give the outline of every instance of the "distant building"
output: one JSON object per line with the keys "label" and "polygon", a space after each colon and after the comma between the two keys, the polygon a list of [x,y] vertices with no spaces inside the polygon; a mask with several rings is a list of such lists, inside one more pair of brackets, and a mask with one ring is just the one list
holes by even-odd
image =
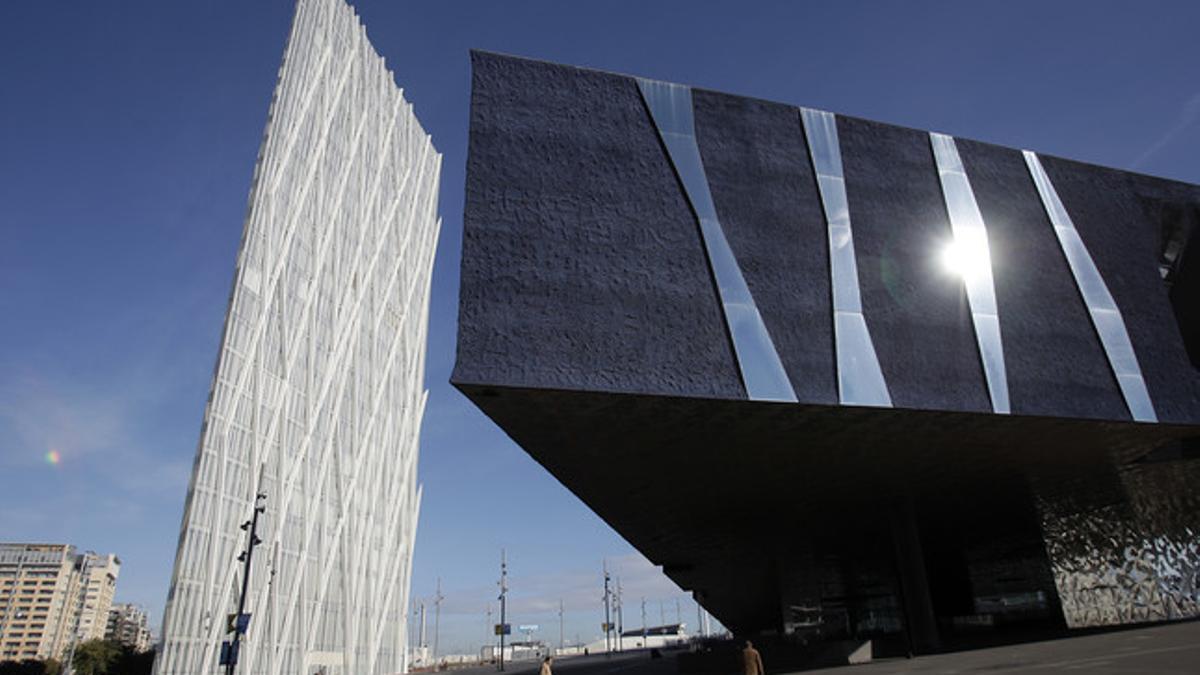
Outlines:
{"label": "distant building", "polygon": [[79,641],[103,637],[120,567],[120,561],[114,554],[101,555],[90,552],[77,554],[74,546],[63,544],[0,543],[0,660],[61,658],[71,645],[73,634]]}
{"label": "distant building", "polygon": [[[618,635],[615,631],[607,642],[602,638],[582,646],[589,653],[602,653],[609,649],[613,651],[621,651],[633,649],[654,648],[662,648],[686,643],[693,637],[685,632],[685,624],[680,623],[640,628],[626,629]],[[571,653],[564,650],[559,653]]]}
{"label": "distant building", "polygon": [[[503,658],[505,662],[527,661],[540,659],[552,654],[551,648],[541,641],[531,640],[529,641],[517,641],[505,644],[503,650]],[[488,645],[481,649],[481,661],[497,661],[501,655],[501,650],[498,645]],[[444,662],[445,658],[439,658],[438,662]]]}
{"label": "distant building", "polygon": [[115,595],[116,581],[119,574],[120,560],[113,554],[101,555],[89,552],[81,555],[78,565],[84,583],[82,606],[79,615],[78,632],[80,641],[104,638],[110,609]]}
{"label": "distant building", "polygon": [[140,606],[129,603],[121,603],[113,606],[109,611],[104,639],[119,642],[140,652],[148,651],[152,645],[152,638],[145,610]]}

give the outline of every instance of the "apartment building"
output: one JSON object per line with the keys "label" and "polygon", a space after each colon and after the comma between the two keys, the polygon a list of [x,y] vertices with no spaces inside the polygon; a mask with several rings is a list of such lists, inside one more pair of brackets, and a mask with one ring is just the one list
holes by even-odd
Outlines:
{"label": "apartment building", "polygon": [[139,652],[144,652],[150,649],[152,645],[152,638],[146,612],[142,607],[131,603],[117,603],[109,610],[107,626],[105,633],[105,639],[116,641],[133,648]]}
{"label": "apartment building", "polygon": [[36,658],[61,658],[70,647],[74,634],[80,641],[104,636],[121,561],[113,554],[77,553],[74,546],[65,544],[0,543],[0,661]]}

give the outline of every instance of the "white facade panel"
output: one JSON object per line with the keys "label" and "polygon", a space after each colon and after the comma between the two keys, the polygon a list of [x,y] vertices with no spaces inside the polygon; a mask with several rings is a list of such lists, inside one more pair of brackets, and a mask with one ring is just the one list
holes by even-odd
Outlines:
{"label": "white facade panel", "polygon": [[238,526],[251,518],[256,492],[266,495],[245,609],[253,616],[241,647],[237,673],[396,673],[405,671],[405,615],[420,494],[416,481],[418,436],[425,399],[423,378],[431,273],[439,223],[436,214],[440,158],[353,11],[341,0],[299,0],[257,164],[226,322],[187,500],[155,672],[161,675],[217,673],[227,614],[236,612],[246,535]]}

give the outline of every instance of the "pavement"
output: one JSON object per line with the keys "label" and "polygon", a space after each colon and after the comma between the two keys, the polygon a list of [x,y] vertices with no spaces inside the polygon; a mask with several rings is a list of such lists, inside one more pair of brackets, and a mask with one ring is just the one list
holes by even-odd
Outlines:
{"label": "pavement", "polygon": [[1143,673],[1200,675],[1200,620],[1141,628],[1123,629],[1038,642],[904,659],[879,660],[868,664],[805,671],[809,674],[820,673],[844,675],[886,675],[908,673],[931,675],[948,675],[978,673],[1026,673],[1033,674],[1075,672],[1105,675]]}
{"label": "pavement", "polygon": [[[878,660],[866,664],[802,671],[807,675],[882,675],[903,674],[944,675],[1010,673],[1040,674],[1078,672],[1101,675],[1127,674],[1200,675],[1200,620],[1129,629],[1125,628],[1058,639],[919,657]],[[556,658],[553,667],[554,675],[678,675],[674,654],[668,650],[661,659],[652,659],[645,650],[620,653],[608,657],[601,655]],[[539,663],[531,661],[508,663],[504,675],[536,675]],[[452,675],[497,675],[494,666],[454,670]],[[768,675],[784,675],[766,663]]]}

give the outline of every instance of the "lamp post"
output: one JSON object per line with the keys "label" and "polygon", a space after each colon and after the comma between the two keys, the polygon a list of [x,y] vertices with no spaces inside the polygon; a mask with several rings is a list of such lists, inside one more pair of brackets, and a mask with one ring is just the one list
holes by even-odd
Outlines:
{"label": "lamp post", "polygon": [[642,634],[643,638],[642,647],[647,649],[648,645],[648,634],[646,624],[646,606],[645,597],[641,597]]}
{"label": "lamp post", "polygon": [[504,670],[504,642],[506,623],[506,600],[507,584],[506,559],[505,550],[502,548],[501,557],[501,574],[499,583],[500,591],[499,597],[500,605],[500,622],[499,626],[500,642],[499,667],[500,672]]}
{"label": "lamp post", "polygon": [[615,599],[615,603],[617,618],[617,651],[623,651],[623,614],[622,585],[618,575],[616,582],[617,587]]}
{"label": "lamp post", "polygon": [[248,532],[248,536],[246,549],[236,558],[244,564],[241,591],[239,597],[237,612],[232,619],[230,627],[233,633],[233,638],[225,655],[224,662],[226,675],[233,675],[236,667],[241,637],[248,627],[249,617],[245,615],[244,611],[251,571],[253,551],[262,541],[257,535],[257,528],[260,514],[265,513],[265,504],[266,494],[261,492],[256,494],[252,519],[242,524],[239,528]]}
{"label": "lamp post", "polygon": [[432,656],[431,660],[435,665],[437,662],[437,658],[439,642],[440,620],[440,605],[444,597],[441,592],[440,587],[440,576],[437,580],[437,584],[435,598],[435,629]]}
{"label": "lamp post", "polygon": [[[91,553],[87,552],[83,556],[80,572],[81,579],[80,583],[78,604],[76,608],[74,624],[71,634],[71,639],[65,660],[64,675],[74,675],[74,660],[82,619],[82,615],[85,609],[86,597],[90,578]],[[14,580],[13,592],[14,596],[16,592],[16,584],[19,579]]]}
{"label": "lamp post", "polygon": [[607,568],[606,560],[603,564],[604,582],[604,594],[603,598],[605,614],[605,620],[604,624],[605,636],[606,655],[611,655],[611,628],[610,605],[610,587],[609,589],[610,577]]}

